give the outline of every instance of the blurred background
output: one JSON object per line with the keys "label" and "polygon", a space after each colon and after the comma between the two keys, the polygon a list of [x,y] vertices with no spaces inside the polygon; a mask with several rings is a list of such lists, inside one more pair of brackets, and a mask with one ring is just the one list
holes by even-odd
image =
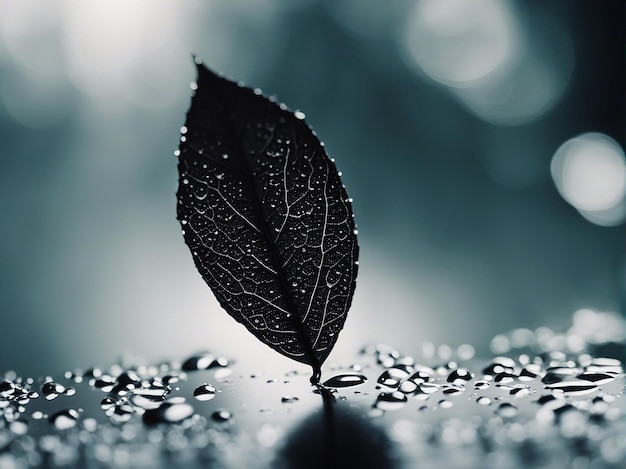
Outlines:
{"label": "blurred background", "polygon": [[293,364],[262,345],[222,311],[194,267],[175,218],[176,160],[173,156],[190,99],[189,83],[196,77],[190,54],[197,53],[209,67],[277,96],[293,109],[302,109],[342,171],[359,224],[361,255],[357,292],[345,328],[329,361],[347,360],[366,342],[387,342],[410,354],[426,344],[473,344],[478,355],[488,353],[492,336],[516,328],[566,328],[574,311],[586,308],[623,314],[626,203],[624,5],[622,1],[372,0],[112,0],[100,1],[0,0],[0,372],[12,369],[23,375],[58,373],[71,368],[110,364],[121,357],[138,356],[150,360],[179,358],[203,348],[247,362],[289,369]]}

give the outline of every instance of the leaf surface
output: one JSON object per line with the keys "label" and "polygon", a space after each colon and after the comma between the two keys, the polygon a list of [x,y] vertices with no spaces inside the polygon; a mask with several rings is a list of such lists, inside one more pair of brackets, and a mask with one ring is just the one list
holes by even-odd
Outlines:
{"label": "leaf surface", "polygon": [[218,76],[199,63],[195,93],[183,128],[178,155],[179,180],[177,214],[182,227],[185,241],[191,252],[197,268],[223,308],[260,340],[285,356],[312,366],[314,372],[312,381],[319,381],[320,367],[332,349],[345,322],[356,284],[358,247],[351,203],[334,164],[299,112],[294,113],[262,96],[260,91],[247,88]]}

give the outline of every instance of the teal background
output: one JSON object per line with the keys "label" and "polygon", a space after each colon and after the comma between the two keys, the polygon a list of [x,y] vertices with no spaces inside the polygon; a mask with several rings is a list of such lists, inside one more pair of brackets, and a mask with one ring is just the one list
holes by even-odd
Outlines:
{"label": "teal background", "polygon": [[549,108],[514,126],[490,122],[470,111],[452,90],[417,70],[405,48],[407,22],[415,2],[222,0],[166,2],[61,2],[0,0],[0,371],[15,370],[21,375],[42,375],[79,367],[110,364],[121,357],[178,358],[204,348],[261,366],[290,367],[292,363],[260,345],[222,311],[196,271],[175,219],[176,161],[173,155],[190,98],[189,82],[194,79],[193,52],[212,68],[276,96],[293,109],[301,109],[336,161],[354,205],[361,244],[360,272],[354,304],[331,361],[340,361],[367,342],[387,342],[409,353],[427,341],[454,346],[468,342],[485,354],[492,336],[512,328],[563,327],[579,307],[623,313],[624,271],[624,224],[608,228],[590,223],[560,197],[550,177],[550,158],[563,142],[583,132],[603,132],[624,147],[624,8],[621,1],[503,2],[538,50],[556,51],[551,63],[563,83]]}

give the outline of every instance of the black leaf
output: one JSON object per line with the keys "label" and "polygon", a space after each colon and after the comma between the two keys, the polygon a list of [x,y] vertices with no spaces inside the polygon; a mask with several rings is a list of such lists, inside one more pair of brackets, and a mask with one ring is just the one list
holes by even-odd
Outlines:
{"label": "black leaf", "polygon": [[299,112],[294,113],[262,96],[259,89],[253,90],[220,77],[198,63],[198,80],[182,133],[179,151],[179,181],[177,212],[186,243],[191,250],[196,266],[223,308],[260,340],[285,356],[313,366],[312,382],[319,382],[320,367],[332,349],[343,326],[353,297],[357,272],[358,247],[351,203],[334,164]]}

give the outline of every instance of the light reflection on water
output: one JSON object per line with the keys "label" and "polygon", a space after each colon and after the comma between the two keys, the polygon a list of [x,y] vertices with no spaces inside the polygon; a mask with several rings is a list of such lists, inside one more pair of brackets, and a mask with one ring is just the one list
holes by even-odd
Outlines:
{"label": "light reflection on water", "polygon": [[[613,437],[626,431],[623,356],[626,339],[626,328],[614,314],[581,310],[574,315],[574,325],[562,333],[542,329],[530,333],[532,340],[517,341],[518,329],[501,335],[513,344],[505,355],[464,359],[456,352],[444,360],[437,356],[406,355],[387,345],[373,344],[353,353],[353,365],[327,365],[329,406],[324,409],[319,391],[308,384],[309,370],[267,373],[261,367],[251,372],[242,355],[239,364],[204,352],[180,360],[155,364],[129,363],[69,372],[60,380],[23,378],[7,371],[0,382],[0,442],[8,449],[0,455],[2,467],[62,466],[137,467],[201,467],[207,464],[223,467],[326,467],[331,460],[339,467],[360,460],[359,467],[402,467],[417,464],[471,468],[496,467],[505,460],[508,467],[552,467],[557,461],[561,468],[584,458],[589,467],[618,467],[626,461],[625,441]],[[592,319],[599,324],[614,324],[612,335],[580,334],[580,329]]]}

